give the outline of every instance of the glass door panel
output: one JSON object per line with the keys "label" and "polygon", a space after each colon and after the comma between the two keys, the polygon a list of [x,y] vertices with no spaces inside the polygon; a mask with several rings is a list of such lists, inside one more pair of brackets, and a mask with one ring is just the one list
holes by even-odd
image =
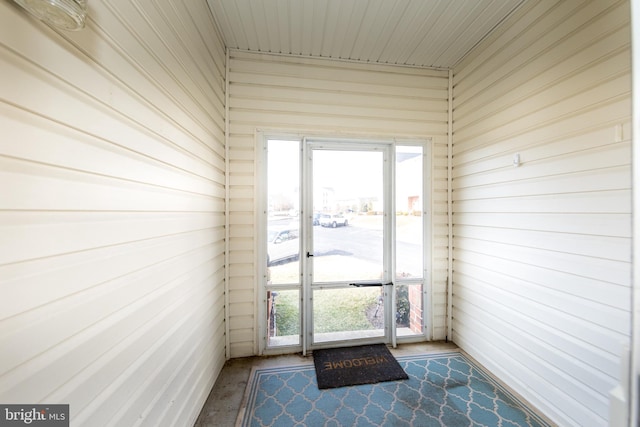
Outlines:
{"label": "glass door panel", "polygon": [[395,241],[396,267],[395,272],[396,312],[396,332],[398,337],[420,336],[424,334],[423,298],[423,286],[425,273],[424,240],[424,149],[422,145],[398,145],[396,149],[395,176]]}
{"label": "glass door panel", "polygon": [[389,327],[385,322],[390,305],[386,298],[388,286],[382,286],[388,281],[390,252],[386,232],[389,228],[385,204],[388,200],[383,179],[388,173],[385,168],[386,149],[373,147],[353,149],[331,149],[311,146],[311,171],[313,222],[309,258],[311,281],[311,320],[312,344],[319,345],[347,341],[384,342],[388,334]]}
{"label": "glass door panel", "polygon": [[299,345],[301,333],[300,318],[300,293],[299,289],[276,289],[267,291],[267,300],[268,346],[270,347]]}
{"label": "glass door panel", "polygon": [[268,206],[267,225],[267,263],[269,284],[275,285],[286,284],[298,284],[300,268],[299,258],[300,250],[300,220],[299,216],[300,204],[300,141],[292,140],[269,140],[267,146],[268,173],[267,178],[267,202]]}
{"label": "glass door panel", "polygon": [[313,290],[313,308],[314,318],[313,327],[314,343],[320,343],[338,341],[346,341],[358,338],[372,338],[385,336],[385,325],[383,287],[361,287],[317,289]]}
{"label": "glass door panel", "polygon": [[400,279],[413,278],[422,278],[424,273],[423,238],[424,234],[423,227],[423,148],[419,146],[397,146],[396,151],[396,189],[395,193],[396,207],[395,235],[396,239],[396,278]]}
{"label": "glass door panel", "polygon": [[396,329],[398,337],[405,337],[409,336],[422,335],[424,322],[423,313],[423,287],[422,282],[416,283],[404,283],[400,282],[395,285],[396,297]]}
{"label": "glass door panel", "polygon": [[301,290],[300,269],[301,232],[299,212],[300,206],[301,162],[301,140],[282,140],[267,140],[266,149],[267,172],[266,181],[266,214],[266,321],[267,347],[296,346],[301,344]]}
{"label": "glass door panel", "polygon": [[379,151],[359,151],[313,150],[313,213],[317,221],[313,229],[313,283],[361,281],[381,281],[383,276],[383,258],[384,254],[383,229],[384,224],[383,171],[383,153]]}

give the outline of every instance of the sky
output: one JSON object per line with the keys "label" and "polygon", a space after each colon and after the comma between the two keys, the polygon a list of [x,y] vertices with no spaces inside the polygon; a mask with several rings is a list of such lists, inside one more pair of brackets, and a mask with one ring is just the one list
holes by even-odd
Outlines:
{"label": "sky", "polygon": [[[383,154],[379,151],[359,151],[313,150],[313,182],[315,187],[326,187],[333,188],[338,199],[345,199],[357,197],[377,197],[382,199],[383,167]],[[290,193],[292,197],[296,197],[300,170],[299,152],[299,141],[269,141],[268,160],[268,173],[269,187],[273,189],[281,189],[286,193]]]}

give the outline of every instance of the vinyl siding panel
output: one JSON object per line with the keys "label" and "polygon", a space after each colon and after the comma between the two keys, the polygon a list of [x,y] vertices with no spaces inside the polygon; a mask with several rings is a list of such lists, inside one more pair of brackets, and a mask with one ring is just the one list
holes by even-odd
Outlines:
{"label": "vinyl siding panel", "polygon": [[444,339],[446,332],[446,261],[447,219],[446,215],[448,72],[413,68],[395,67],[339,61],[250,53],[230,50],[229,85],[230,235],[230,336],[232,357],[248,356],[257,352],[257,287],[262,286],[256,274],[255,253],[257,243],[255,234],[256,208],[256,132],[260,130],[321,136],[397,138],[432,138],[431,205],[433,242],[432,263],[433,292],[430,309],[435,339]]}
{"label": "vinyl siding panel", "polygon": [[[629,5],[627,1],[536,1],[528,3],[454,69],[453,222],[453,340],[556,422],[567,426],[608,426],[609,392],[619,382],[621,356],[630,339],[631,253],[630,42]],[[520,155],[521,165],[515,168],[512,163],[515,153]]]}
{"label": "vinyl siding panel", "polygon": [[0,3],[0,126],[4,132],[0,145],[0,379],[0,401],[7,403],[70,403],[72,425],[192,425],[225,361],[225,150],[224,146],[225,52],[206,4],[175,4],[165,1],[151,3],[114,1],[91,3],[88,26],[78,33],[58,32],[36,21],[11,2]]}

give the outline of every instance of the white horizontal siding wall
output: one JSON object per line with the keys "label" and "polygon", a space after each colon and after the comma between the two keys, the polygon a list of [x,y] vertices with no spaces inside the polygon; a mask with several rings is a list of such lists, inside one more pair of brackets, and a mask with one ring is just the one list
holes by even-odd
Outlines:
{"label": "white horizontal siding wall", "polygon": [[0,403],[70,403],[72,426],[192,425],[225,361],[224,310],[224,213],[225,209],[224,106],[225,53],[205,2],[139,1],[90,1],[88,27],[77,33],[57,32],[33,19],[11,1],[0,2],[0,225]]}
{"label": "white horizontal siding wall", "polygon": [[230,229],[229,299],[231,357],[251,355],[257,353],[257,287],[263,285],[256,276],[255,255],[255,190],[256,130],[269,130],[329,136],[433,138],[432,205],[433,231],[433,294],[431,311],[435,339],[445,339],[447,240],[446,193],[448,81],[448,72],[295,57],[232,51],[230,56],[229,91]]}
{"label": "white horizontal siding wall", "polygon": [[[606,426],[608,421],[608,392],[618,383],[623,344],[629,344],[630,328],[631,227],[630,122],[630,46],[629,5],[627,1],[563,1],[530,1],[454,70],[453,220],[454,250],[453,340],[562,426]],[[514,154],[520,154],[521,167],[512,166]]]}

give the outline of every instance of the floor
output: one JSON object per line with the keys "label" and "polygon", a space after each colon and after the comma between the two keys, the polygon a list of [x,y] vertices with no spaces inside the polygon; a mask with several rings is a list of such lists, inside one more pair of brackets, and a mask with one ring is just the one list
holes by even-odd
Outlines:
{"label": "floor", "polygon": [[[196,422],[194,427],[230,427],[235,425],[237,416],[242,404],[246,386],[253,367],[267,367],[306,364],[313,363],[312,356],[304,357],[298,354],[294,355],[263,357],[256,357],[232,359],[227,361],[210,394]],[[409,344],[401,345],[391,351],[396,356],[410,355],[420,353],[457,350],[455,344],[442,342],[430,343]]]}

